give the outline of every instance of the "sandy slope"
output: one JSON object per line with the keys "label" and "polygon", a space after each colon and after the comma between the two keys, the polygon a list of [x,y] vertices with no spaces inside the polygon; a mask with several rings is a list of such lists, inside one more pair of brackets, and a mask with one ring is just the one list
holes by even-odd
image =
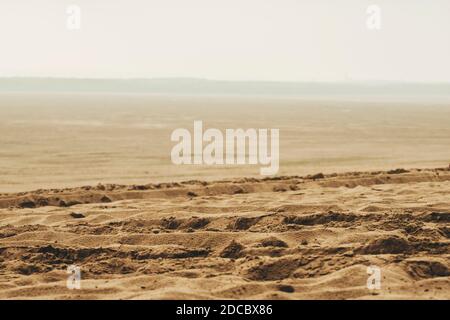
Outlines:
{"label": "sandy slope", "polygon": [[[449,242],[450,226],[450,169],[368,172],[308,177],[284,177],[273,179],[247,179],[213,182],[192,181],[183,183],[135,186],[105,185],[59,190],[43,190],[26,193],[0,195],[0,298],[99,299],[255,298],[272,299],[324,299],[450,298],[450,253]],[[82,290],[66,289],[66,267],[72,263],[82,268]],[[369,265],[379,266],[382,271],[382,290],[369,291],[366,286]]]}

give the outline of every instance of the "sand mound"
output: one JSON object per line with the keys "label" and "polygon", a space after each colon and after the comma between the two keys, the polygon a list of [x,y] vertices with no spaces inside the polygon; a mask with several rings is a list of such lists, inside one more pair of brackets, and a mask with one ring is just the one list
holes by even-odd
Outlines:
{"label": "sand mound", "polygon": [[244,246],[237,242],[233,240],[230,244],[221,251],[220,256],[224,258],[231,258],[235,259],[239,258],[242,254],[242,250],[244,249]]}
{"label": "sand mound", "polygon": [[406,262],[408,270],[410,274],[417,278],[424,278],[445,277],[450,277],[450,269],[448,263],[445,259],[427,259],[423,258],[421,259],[410,259]]}
{"label": "sand mound", "polygon": [[381,237],[382,238],[371,241],[368,245],[364,246],[359,252],[363,254],[397,254],[410,252],[412,248],[408,241],[402,238],[394,236]]}
{"label": "sand mound", "polygon": [[[450,170],[396,170],[389,172],[356,172],[345,174],[265,178],[259,179],[250,178],[212,182],[192,181],[176,183],[125,186],[111,184],[0,195],[0,298],[165,299],[189,298],[196,299],[224,298],[241,299],[286,299],[429,298],[450,299],[449,201]],[[82,275],[82,290],[69,290],[66,286],[67,268],[72,265],[80,267]],[[382,276],[382,289],[375,291],[367,289],[368,266],[379,266]]]}

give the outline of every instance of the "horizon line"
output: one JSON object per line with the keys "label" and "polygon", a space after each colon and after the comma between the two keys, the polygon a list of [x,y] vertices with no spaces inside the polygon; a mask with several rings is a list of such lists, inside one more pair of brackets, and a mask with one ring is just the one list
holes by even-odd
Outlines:
{"label": "horizon line", "polygon": [[356,80],[230,80],[196,77],[76,77],[32,76],[0,76],[0,80],[59,80],[94,81],[160,81],[197,81],[212,82],[235,83],[274,83],[297,84],[411,84],[432,85],[441,84],[450,85],[450,81],[428,81],[406,80],[382,80],[378,79]]}

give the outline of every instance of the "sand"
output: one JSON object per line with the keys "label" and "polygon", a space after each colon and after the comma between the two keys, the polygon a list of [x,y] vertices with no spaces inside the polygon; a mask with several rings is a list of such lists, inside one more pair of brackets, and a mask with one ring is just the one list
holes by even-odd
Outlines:
{"label": "sand", "polygon": [[[412,101],[308,100],[295,98],[247,97],[72,94],[22,94],[0,94],[0,299],[450,299],[449,223],[450,215],[450,146],[450,103],[430,100]],[[278,177],[263,179],[259,174],[259,166],[176,166],[170,162],[170,133],[177,128],[192,128],[194,120],[202,120],[206,128],[280,128],[280,169]],[[67,268],[74,265],[81,269],[81,290],[71,290],[66,287]],[[370,290],[367,286],[371,265],[381,270],[381,289]]]}
{"label": "sand", "polygon": [[[208,182],[198,180],[176,183],[133,185],[101,184],[96,186],[0,194],[0,299],[413,299],[450,299],[450,251],[449,242],[450,200],[450,168],[441,169],[358,172],[305,176],[285,176],[272,179],[243,178]],[[69,290],[66,286],[68,265],[78,265],[81,269],[81,290]],[[378,266],[381,271],[381,288],[373,291],[367,288],[367,266]]]}
{"label": "sand", "polygon": [[259,166],[176,166],[171,163],[170,151],[175,144],[170,139],[172,131],[178,128],[186,128],[192,131],[194,120],[202,120],[205,128],[217,128],[223,132],[227,128],[278,128],[280,132],[280,175],[305,175],[317,172],[325,173],[382,170],[402,167],[409,168],[433,168],[447,166],[450,161],[450,103],[431,99],[407,102],[348,100],[310,100],[303,98],[188,96],[116,95],[88,94],[0,94],[0,192],[15,192],[46,188],[74,187],[101,183],[144,184],[151,182],[171,182],[198,179],[210,181],[239,177],[259,177]]}

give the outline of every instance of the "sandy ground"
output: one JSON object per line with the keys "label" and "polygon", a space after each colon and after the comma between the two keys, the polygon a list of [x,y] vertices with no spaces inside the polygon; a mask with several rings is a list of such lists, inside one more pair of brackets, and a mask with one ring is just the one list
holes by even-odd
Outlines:
{"label": "sandy ground", "polygon": [[202,120],[205,128],[217,128],[223,132],[227,128],[278,128],[280,132],[280,175],[305,175],[317,172],[323,173],[384,170],[401,167],[408,168],[433,168],[447,166],[450,161],[450,102],[428,100],[404,102],[379,101],[315,100],[294,98],[191,96],[110,95],[90,94],[0,94],[0,192],[16,192],[40,189],[74,187],[102,183],[139,184],[182,181],[196,179],[211,181],[237,177],[259,177],[260,166],[174,166],[169,157],[174,144],[170,139],[172,131],[178,128],[186,128],[192,132],[194,120]]}
{"label": "sandy ground", "polygon": [[[401,298],[450,299],[449,256],[450,172],[447,167],[450,160],[450,105],[448,101],[408,101],[313,100],[266,97],[172,96],[79,94],[0,94],[0,298],[97,299],[257,298],[268,299],[316,299]],[[278,128],[280,132],[280,178],[261,179],[258,166],[176,166],[170,162],[171,132],[179,127],[192,130],[193,120],[202,120],[206,128]],[[66,268],[71,265],[80,266],[82,274],[81,290],[68,290]],[[380,290],[370,290],[366,287],[368,266],[379,266],[382,276]],[[394,168],[417,168],[408,170],[387,171]],[[307,176],[318,171],[325,175]]]}
{"label": "sandy ground", "polygon": [[[302,299],[450,299],[450,200],[450,169],[400,170],[388,172],[369,172],[308,176],[289,176],[272,179],[246,179],[212,182],[191,181],[182,183],[136,185],[101,185],[69,189],[0,194],[0,298],[89,299],[213,299],[217,298]],[[68,265],[79,265],[82,273],[81,290],[69,290],[66,286]],[[369,290],[366,285],[368,265],[381,268],[381,290]]]}

